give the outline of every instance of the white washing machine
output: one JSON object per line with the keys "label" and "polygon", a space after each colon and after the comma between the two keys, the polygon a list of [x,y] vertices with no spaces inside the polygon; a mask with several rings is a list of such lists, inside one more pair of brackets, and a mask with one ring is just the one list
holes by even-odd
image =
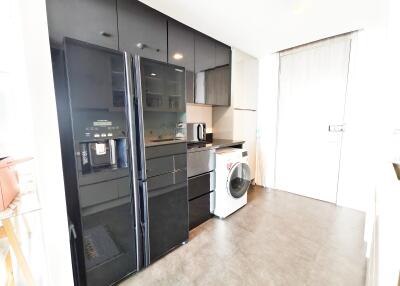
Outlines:
{"label": "white washing machine", "polygon": [[210,211],[215,215],[221,218],[225,218],[243,206],[247,203],[247,192],[251,182],[250,168],[248,164],[248,155],[246,150],[235,148],[223,148],[216,151],[216,187],[210,199]]}

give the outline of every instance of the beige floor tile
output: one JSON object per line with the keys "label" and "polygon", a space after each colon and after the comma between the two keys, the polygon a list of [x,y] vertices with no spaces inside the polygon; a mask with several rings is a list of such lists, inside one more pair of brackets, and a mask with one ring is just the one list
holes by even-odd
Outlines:
{"label": "beige floor tile", "polygon": [[214,218],[191,231],[189,242],[164,257],[146,269],[120,284],[125,286],[170,285],[217,285],[269,285],[273,286],[308,285],[348,285],[354,286],[363,285],[365,273],[365,265],[363,235],[364,215],[356,211],[337,207],[332,204],[295,195],[285,192],[255,187],[249,194],[246,206],[224,220]]}

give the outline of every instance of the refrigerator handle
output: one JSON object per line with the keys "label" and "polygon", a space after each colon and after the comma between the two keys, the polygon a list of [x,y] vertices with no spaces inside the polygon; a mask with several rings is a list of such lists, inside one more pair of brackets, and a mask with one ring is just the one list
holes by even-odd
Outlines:
{"label": "refrigerator handle", "polygon": [[147,177],[146,172],[146,167],[145,146],[144,131],[143,108],[143,103],[142,99],[143,95],[142,90],[141,67],[140,63],[141,59],[139,55],[135,55],[134,60],[135,96],[135,102],[137,115],[138,145],[137,149],[139,154],[138,155],[141,165],[140,180],[146,180]]}
{"label": "refrigerator handle", "polygon": [[131,164],[130,164],[132,192],[134,208],[135,232],[137,261],[137,266],[138,270],[140,269],[142,253],[141,242],[140,211],[138,177],[138,172],[136,148],[136,136],[134,104],[133,90],[132,79],[133,81],[132,72],[132,59],[129,53],[124,52],[124,59],[126,82],[126,86],[127,102],[126,106],[128,126],[129,153]]}
{"label": "refrigerator handle", "polygon": [[143,182],[143,193],[144,217],[143,215],[144,221],[142,221],[142,230],[144,243],[143,243],[145,251],[144,256],[144,261],[145,267],[149,265],[150,263],[150,246],[149,231],[148,224],[149,226],[148,197],[148,190],[147,181]]}

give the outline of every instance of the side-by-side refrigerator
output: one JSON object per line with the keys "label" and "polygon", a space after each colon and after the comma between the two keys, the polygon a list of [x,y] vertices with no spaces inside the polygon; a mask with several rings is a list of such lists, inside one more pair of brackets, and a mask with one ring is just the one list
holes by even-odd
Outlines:
{"label": "side-by-side refrigerator", "polygon": [[[53,72],[57,104],[65,186],[70,235],[71,254],[73,266],[75,285],[112,285],[149,264],[150,251],[149,247],[148,196],[146,188],[141,187],[146,180],[144,155],[145,151],[144,144],[140,96],[140,82],[135,82],[135,62],[132,56],[124,52],[101,47],[65,37],[63,47],[52,48]],[[188,217],[182,217],[184,225]]]}

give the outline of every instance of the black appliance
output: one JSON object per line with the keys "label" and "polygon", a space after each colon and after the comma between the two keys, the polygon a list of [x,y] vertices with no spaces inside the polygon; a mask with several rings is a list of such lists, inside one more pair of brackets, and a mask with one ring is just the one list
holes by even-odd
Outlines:
{"label": "black appliance", "polygon": [[[147,187],[146,162],[146,154],[143,131],[143,117],[140,72],[140,57],[133,58],[128,53],[101,47],[65,37],[63,47],[52,47],[53,69],[59,124],[65,188],[70,231],[70,239],[75,285],[94,285],[98,286],[115,284],[126,276],[136,272],[150,263],[151,247],[157,245],[161,254],[187,240],[188,232],[187,227],[187,202],[182,202],[180,197],[170,195],[164,190],[164,199],[153,205],[151,189]],[[164,220],[176,233],[156,233],[148,230],[152,221]],[[183,211],[176,212],[169,219],[164,217],[168,212],[155,210],[170,210],[172,206]],[[180,183],[181,192],[187,194],[187,180]]]}

